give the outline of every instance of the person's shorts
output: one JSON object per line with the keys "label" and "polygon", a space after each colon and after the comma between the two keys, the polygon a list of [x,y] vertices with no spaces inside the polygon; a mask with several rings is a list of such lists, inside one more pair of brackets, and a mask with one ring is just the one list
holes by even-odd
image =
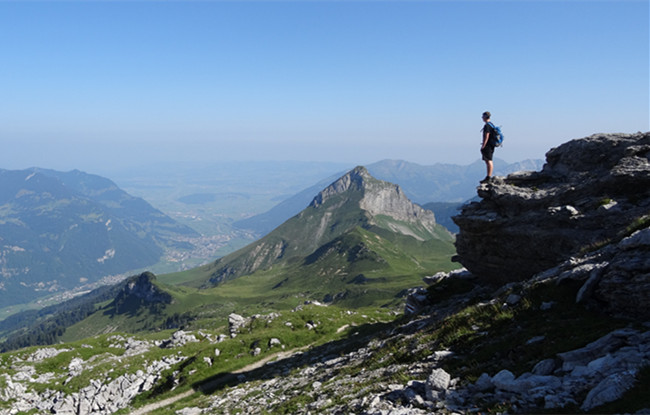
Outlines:
{"label": "person's shorts", "polygon": [[482,159],[485,161],[492,161],[495,147],[489,144],[486,145],[486,146],[481,149]]}

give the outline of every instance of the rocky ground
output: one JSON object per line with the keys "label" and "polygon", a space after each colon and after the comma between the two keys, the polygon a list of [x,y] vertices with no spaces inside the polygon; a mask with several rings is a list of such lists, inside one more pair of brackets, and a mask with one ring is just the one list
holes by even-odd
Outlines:
{"label": "rocky ground", "polygon": [[[561,352],[530,364],[530,370],[517,374],[506,368],[483,372],[474,382],[444,368],[455,353],[452,349],[427,350],[423,360],[400,363],[385,348],[418,343],[418,335],[425,328],[440,325],[444,320],[433,305],[427,305],[416,317],[395,327],[381,339],[374,338],[355,350],[337,354],[335,350],[297,354],[287,359],[267,365],[264,370],[241,374],[235,384],[210,393],[200,406],[175,410],[180,414],[290,413],[303,414],[365,414],[370,415],[480,413],[500,402],[502,412],[556,412],[589,411],[621,398],[637,384],[642,370],[646,370],[650,361],[650,323],[616,329],[582,347]],[[555,284],[568,277],[566,269],[558,269],[556,274],[539,276],[545,281],[532,280],[510,292],[503,292],[480,304],[485,307],[495,304],[504,308],[514,307],[525,298],[530,284]],[[472,278],[466,271],[437,276],[437,282],[449,278]],[[544,332],[525,341],[524,347],[545,342]],[[552,302],[542,302],[537,312],[544,313],[555,306]],[[419,304],[411,307],[422,308],[421,291],[410,296]],[[421,348],[435,347],[436,341],[417,346]],[[650,408],[640,408],[635,413],[650,413]]]}

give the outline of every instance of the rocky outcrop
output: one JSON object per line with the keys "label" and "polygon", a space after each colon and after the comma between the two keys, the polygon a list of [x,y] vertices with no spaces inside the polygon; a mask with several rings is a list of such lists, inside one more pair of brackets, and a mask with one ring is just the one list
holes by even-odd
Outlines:
{"label": "rocky outcrop", "polygon": [[158,307],[162,305],[172,303],[173,299],[171,295],[157,286],[154,282],[156,279],[155,275],[149,272],[144,272],[138,276],[132,277],[125,282],[123,288],[116,296],[113,305],[116,313],[134,312],[140,307],[147,307],[151,309]]}
{"label": "rocky outcrop", "polygon": [[170,294],[160,289],[153,283],[156,279],[155,275],[149,272],[144,272],[138,276],[133,277],[126,281],[125,285],[122,291],[118,296],[118,300],[122,298],[131,296],[140,299],[147,303],[172,303],[172,298]]}
{"label": "rocky outcrop", "polygon": [[164,348],[174,348],[181,347],[188,343],[193,343],[199,341],[195,335],[187,333],[183,330],[179,330],[174,332],[170,338],[162,341],[159,345],[159,347]]}
{"label": "rocky outcrop", "polygon": [[529,283],[548,282],[560,284],[567,280],[578,281],[582,286],[576,296],[576,302],[585,304],[604,311],[612,315],[640,321],[650,321],[650,310],[647,305],[650,301],[650,227],[646,227],[621,240],[589,253],[571,258],[558,265],[536,275]]}
{"label": "rocky outcrop", "polygon": [[461,214],[453,218],[460,229],[456,242],[458,260],[474,274],[497,282],[523,280],[554,266],[583,250],[592,249],[622,237],[633,222],[646,220],[650,207],[650,133],[630,134],[600,134],[571,141],[549,151],[546,156],[547,160],[542,171],[513,174],[505,178],[495,178],[477,189],[482,201],[465,205]]}

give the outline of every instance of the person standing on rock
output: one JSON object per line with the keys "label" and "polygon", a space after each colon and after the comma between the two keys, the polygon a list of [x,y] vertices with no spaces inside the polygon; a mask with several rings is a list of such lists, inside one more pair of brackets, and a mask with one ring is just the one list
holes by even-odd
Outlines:
{"label": "person standing on rock", "polygon": [[487,111],[482,114],[482,119],[485,124],[482,130],[482,142],[481,149],[482,159],[486,162],[487,175],[480,183],[488,183],[493,173],[493,155],[496,144],[495,139],[496,133],[494,128],[490,122],[491,113]]}

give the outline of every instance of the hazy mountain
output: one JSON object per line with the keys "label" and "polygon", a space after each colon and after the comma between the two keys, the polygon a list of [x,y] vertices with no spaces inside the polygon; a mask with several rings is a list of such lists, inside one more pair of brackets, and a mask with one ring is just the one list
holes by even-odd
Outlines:
{"label": "hazy mountain", "polygon": [[20,171],[0,170],[0,291],[0,307],[26,302],[47,294],[97,280],[104,276],[117,274],[156,263],[163,253],[163,247],[174,244],[174,236],[198,236],[191,228],[179,224],[141,199],[130,196],[106,178],[77,171],[61,172],[34,168]]}

